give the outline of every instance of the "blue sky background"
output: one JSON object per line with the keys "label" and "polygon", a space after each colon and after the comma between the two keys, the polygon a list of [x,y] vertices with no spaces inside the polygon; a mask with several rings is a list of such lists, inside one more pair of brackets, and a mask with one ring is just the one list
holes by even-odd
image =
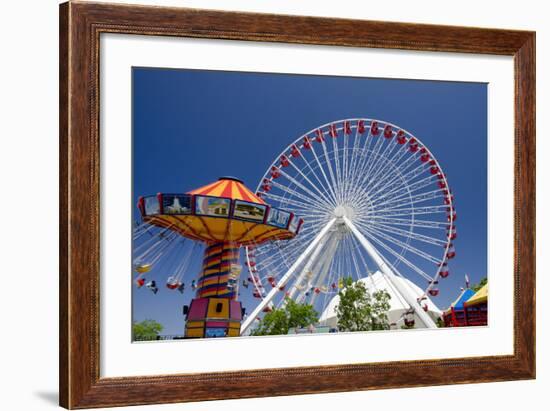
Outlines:
{"label": "blue sky background", "polygon": [[[150,195],[159,192],[185,192],[211,182],[223,175],[239,176],[252,191],[272,161],[288,144],[307,131],[330,121],[356,117],[374,118],[391,122],[416,135],[439,160],[454,193],[457,212],[457,257],[449,264],[451,275],[440,283],[441,295],[433,300],[441,308],[446,308],[455,299],[464,283],[464,274],[468,274],[473,283],[486,276],[487,264],[487,84],[475,83],[358,78],[347,77],[144,68],[133,68],[133,206],[140,195]],[[149,290],[133,288],[133,320],[140,321],[147,318],[155,319],[166,327],[162,334],[182,334],[184,326],[182,306],[189,303],[193,295],[188,285],[184,296],[163,287],[169,273],[155,273],[160,290],[155,296]],[[198,274],[201,255],[197,255],[184,279],[187,286]],[[246,290],[240,298],[249,313],[257,301]]]}

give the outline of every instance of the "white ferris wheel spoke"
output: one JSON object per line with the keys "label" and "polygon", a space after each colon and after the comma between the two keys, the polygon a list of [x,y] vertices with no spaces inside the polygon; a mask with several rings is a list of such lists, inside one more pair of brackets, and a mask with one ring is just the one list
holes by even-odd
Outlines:
{"label": "white ferris wheel spoke", "polygon": [[369,224],[375,227],[379,230],[388,232],[418,241],[437,246],[442,246],[448,243],[446,241],[437,239],[433,237],[426,236],[421,234],[408,231],[371,221]]}
{"label": "white ferris wheel spoke", "polygon": [[369,254],[375,260],[381,271],[394,285],[400,292],[407,302],[427,328],[437,328],[430,316],[421,308],[416,300],[415,296],[410,293],[410,290],[405,289],[399,281],[395,281],[395,275],[394,273],[385,262],[376,249],[354,225],[347,217],[343,217],[344,222],[348,226],[359,241]]}
{"label": "white ferris wheel spoke", "polygon": [[380,211],[376,213],[377,216],[384,217],[397,217],[410,216],[423,215],[427,214],[432,215],[438,213],[446,213],[445,209],[439,206],[433,206],[429,207],[423,207],[416,209],[392,209],[385,211]]}
{"label": "white ferris wheel spoke", "polygon": [[431,200],[438,198],[442,199],[443,198],[440,194],[440,190],[435,190],[431,191],[425,192],[413,195],[409,198],[403,198],[404,196],[395,197],[389,200],[375,204],[374,205],[374,210],[381,209],[391,209],[399,207],[403,205],[417,204],[423,202]]}
{"label": "white ferris wheel spoke", "polygon": [[[394,183],[394,187],[389,191],[377,197],[377,201],[373,204],[378,205],[386,204],[391,201],[399,199],[406,195],[410,194],[429,186],[433,184],[434,180],[432,175],[410,184],[406,193],[403,193],[403,188],[398,185],[399,184]],[[373,193],[374,196],[380,193]],[[381,201],[383,200],[387,201],[385,203]]]}
{"label": "white ferris wheel spoke", "polygon": [[321,208],[318,210],[311,205],[308,207],[306,202],[288,198],[275,194],[271,192],[267,192],[262,194],[262,196],[268,199],[274,200],[284,205],[288,208],[290,205],[292,209],[296,209],[301,210],[297,213],[303,216],[305,212],[309,212],[315,214],[326,215],[326,208]]}
{"label": "white ferris wheel spoke", "polygon": [[[333,171],[331,162],[326,145],[326,140],[324,140],[319,144],[321,144],[323,151],[323,155],[325,160],[324,162],[328,167],[329,174],[332,184],[331,186],[334,193],[336,197],[337,202],[340,201],[338,190],[338,185],[335,179],[334,175],[334,171]],[[325,135],[321,128],[317,129],[322,133],[323,139],[330,138],[326,136]],[[320,169],[323,169],[322,165]],[[317,155],[316,158],[317,160]]]}
{"label": "white ferris wheel spoke", "polygon": [[[361,195],[360,194],[361,191],[366,192],[372,192],[370,185],[377,181],[378,175],[371,175],[362,168],[357,170],[356,175],[356,181],[354,181],[355,191],[353,192],[353,196]],[[395,154],[390,158],[384,161],[380,161],[382,170],[378,174],[382,174],[382,171],[386,171],[386,176],[382,178],[389,179],[391,176],[387,169],[388,166],[393,169],[397,169],[396,165],[396,161],[393,160],[399,153],[399,158],[405,155],[408,151],[401,149],[404,147],[399,145]],[[369,152],[367,157],[371,157],[375,155],[373,152]]]}
{"label": "white ferris wheel spoke", "polygon": [[386,161],[379,161],[378,166],[373,172],[371,176],[369,181],[366,182],[366,189],[370,192],[370,185],[377,181],[379,177],[386,169],[387,164],[399,165],[398,160],[404,156],[407,152],[407,149],[405,145],[399,145],[389,139],[386,144],[386,148],[383,154],[379,158],[380,160],[387,159]]}
{"label": "white ferris wheel spoke", "polygon": [[329,210],[331,209],[330,204],[319,201],[313,193],[309,192],[309,197],[299,192],[281,184],[277,182],[272,182],[273,187],[275,187],[288,194],[299,198],[306,202],[308,202],[320,209]]}
{"label": "white ferris wheel spoke", "polygon": [[[368,191],[373,192],[374,187],[384,183],[390,179],[395,177],[395,175],[387,172],[388,165],[393,169],[398,170],[402,174],[407,170],[410,165],[414,164],[417,160],[408,150],[407,145],[396,145],[397,147],[391,157],[380,157],[379,166],[378,171],[372,175],[368,181],[364,179],[360,181],[360,184],[365,184]],[[402,160],[407,154],[409,156]],[[386,171],[385,176],[383,173]]]}
{"label": "white ferris wheel spoke", "polygon": [[[281,170],[281,175],[285,177],[290,181],[297,187],[301,189],[310,196],[310,201],[315,198],[315,203],[323,205],[328,208],[333,207],[333,205],[329,202],[323,194],[321,198],[319,196],[289,174]],[[277,182],[272,182],[273,185],[280,189],[284,189],[288,190],[288,187],[284,186]],[[322,194],[315,186],[314,187],[318,190],[319,194]],[[292,164],[294,163],[289,163]]]}
{"label": "white ferris wheel spoke", "polygon": [[408,251],[413,253],[423,258],[432,263],[437,264],[440,262],[440,259],[435,257],[430,254],[425,252],[402,241],[373,227],[363,227],[365,231],[367,231],[374,235],[383,239],[395,245],[397,245]]}
{"label": "white ferris wheel spoke", "polygon": [[411,221],[411,220],[389,217],[383,217],[373,216],[369,218],[376,222],[395,225],[404,226],[409,226],[417,228],[424,228],[435,229],[446,230],[449,223],[448,222],[444,222],[429,220],[417,220]]}
{"label": "white ferris wheel spoke", "polygon": [[[406,166],[416,163],[416,161],[411,161],[410,164],[405,164],[406,167],[392,164],[391,167],[396,171],[394,174],[388,173],[385,179],[378,180],[372,185],[367,188],[372,195],[376,195],[380,193],[387,193],[388,189],[396,184],[401,185],[401,181],[404,180],[410,181],[419,176],[425,174],[427,169],[425,163],[421,163],[412,169],[407,168]],[[412,157],[405,161],[416,160],[416,159]],[[430,175],[429,179],[436,176]]]}
{"label": "white ferris wheel spoke", "polygon": [[327,198],[327,193],[322,192],[318,187],[318,186],[311,181],[301,170],[301,169],[297,167],[294,163],[295,162],[289,160],[289,164],[295,169],[300,176],[304,179],[318,192],[326,203],[330,205],[335,206],[336,204],[333,199],[329,198]]}
{"label": "white ferris wheel spoke", "polygon": [[335,164],[336,178],[337,182],[337,186],[339,194],[339,198],[342,199],[343,197],[342,184],[342,180],[340,171],[339,152],[337,142],[337,137],[329,137],[332,141],[333,156],[333,160]]}
{"label": "white ferris wheel spoke", "polygon": [[312,141],[311,150],[317,164],[317,168],[321,171],[323,177],[326,182],[328,187],[329,187],[333,197],[334,202],[337,202],[337,196],[334,185],[330,183],[326,174],[323,166],[320,161],[318,156],[315,150],[315,143],[314,145]]}
{"label": "white ferris wheel spoke", "polygon": [[349,159],[348,168],[347,168],[345,181],[346,183],[346,187],[349,187],[351,177],[355,163],[356,159],[356,150],[358,143],[358,130],[356,126],[352,126],[353,143],[351,149],[350,147],[351,153],[351,158]]}
{"label": "white ferris wheel spoke", "polygon": [[425,279],[429,281],[433,278],[427,274],[421,269],[407,259],[400,253],[399,253],[386,244],[370,231],[365,231],[364,235],[395,257],[398,260],[404,264],[416,273]]}
{"label": "white ferris wheel spoke", "polygon": [[[305,164],[308,169],[307,175],[311,175],[314,176],[319,185],[322,189],[330,198],[330,203],[335,205],[337,202],[337,197],[330,183],[322,166],[319,162],[313,143],[309,149],[312,154],[314,160],[315,158],[315,163],[312,165],[311,163],[313,162],[309,155],[302,150],[302,155],[301,157]],[[316,171],[317,167],[323,176],[324,182],[320,177]]]}

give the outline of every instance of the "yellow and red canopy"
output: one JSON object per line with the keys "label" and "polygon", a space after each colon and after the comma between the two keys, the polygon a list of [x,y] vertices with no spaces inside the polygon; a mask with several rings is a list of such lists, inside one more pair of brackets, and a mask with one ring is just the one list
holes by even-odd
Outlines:
{"label": "yellow and red canopy", "polygon": [[222,177],[217,181],[212,183],[188,192],[188,194],[218,197],[229,198],[235,200],[239,200],[266,205],[267,203],[253,193],[238,179],[230,177]]}
{"label": "yellow and red canopy", "polygon": [[151,224],[169,229],[189,238],[209,243],[224,242],[231,242],[242,245],[257,245],[270,240],[283,240],[295,237],[300,230],[303,220],[289,212],[271,207],[263,200],[250,191],[240,180],[230,177],[222,177],[218,181],[188,192],[184,194],[164,194],[160,193],[156,196],[140,197],[138,206],[145,221]]}

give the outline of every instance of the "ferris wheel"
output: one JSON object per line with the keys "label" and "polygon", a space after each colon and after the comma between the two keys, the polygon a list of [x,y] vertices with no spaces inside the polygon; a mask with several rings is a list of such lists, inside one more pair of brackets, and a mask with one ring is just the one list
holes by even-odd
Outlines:
{"label": "ferris wheel", "polygon": [[[246,247],[246,258],[254,295],[260,302],[242,325],[241,334],[250,327],[262,312],[284,304],[287,298],[311,304],[320,312],[343,286],[343,279],[350,277],[355,281],[378,272],[383,275],[395,295],[409,307],[408,314],[415,314],[420,326],[434,328],[435,324],[424,301],[439,294],[439,281],[449,276],[449,260],[455,257],[456,217],[454,199],[445,174],[434,154],[414,135],[394,124],[381,120],[354,118],[327,123],[305,133],[283,150],[268,168],[257,187],[257,195],[272,206],[301,216],[304,222],[297,237],[291,241],[274,241]],[[421,289],[420,295],[411,288],[412,283]]]}

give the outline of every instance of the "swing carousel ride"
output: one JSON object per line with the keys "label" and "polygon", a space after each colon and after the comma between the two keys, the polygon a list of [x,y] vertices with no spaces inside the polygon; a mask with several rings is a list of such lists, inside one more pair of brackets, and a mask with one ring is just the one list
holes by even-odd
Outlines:
{"label": "swing carousel ride", "polygon": [[[430,298],[439,295],[439,282],[449,276],[449,261],[455,257],[456,219],[454,200],[445,174],[433,153],[417,137],[393,124],[378,120],[361,118],[335,121],[318,127],[297,138],[278,155],[262,177],[254,195],[240,181],[228,178],[183,195],[163,194],[139,199],[143,223],[136,227],[136,236],[151,236],[139,246],[143,252],[136,257],[137,284],[158,292],[157,284],[144,278],[154,265],[170,258],[177,262],[174,274],[167,279],[167,288],[181,291],[188,263],[199,244],[205,244],[203,269],[196,284],[197,293],[188,310],[186,337],[197,337],[247,335],[265,312],[284,305],[288,299],[313,305],[319,313],[323,313],[342,287],[346,277],[365,282],[371,279],[374,289],[385,288],[405,308],[397,324],[409,327],[436,328]],[[235,300],[241,268],[238,264],[239,246],[245,247],[245,263],[249,276],[241,282],[258,302],[252,312],[243,319],[240,303]],[[175,245],[182,239],[192,240],[193,245],[187,248]],[[212,329],[216,323],[222,329]]]}
{"label": "swing carousel ride", "polygon": [[[196,244],[204,244],[202,269],[197,280],[193,280],[192,286],[196,293],[195,298],[183,309],[187,319],[185,333],[186,338],[233,336],[240,335],[241,322],[244,311],[237,300],[239,276],[242,268],[239,264],[239,250],[241,246],[258,245],[268,241],[283,241],[294,237],[298,232],[303,221],[297,215],[271,207],[245,187],[242,181],[231,177],[221,177],[218,181],[184,194],[168,194],[160,193],[155,196],[140,197],[137,203],[144,223],[139,227],[137,235],[151,234],[150,242],[146,241],[141,244],[142,248],[133,251],[145,250],[135,259],[135,269],[138,274],[136,281],[138,287],[146,286],[155,294],[159,291],[155,280],[146,281],[146,276],[161,259],[172,260],[174,274],[167,278],[166,288],[184,293],[184,278],[190,259],[196,253]],[[193,241],[192,247],[185,247],[185,238]],[[152,234],[151,228],[158,231]]]}

